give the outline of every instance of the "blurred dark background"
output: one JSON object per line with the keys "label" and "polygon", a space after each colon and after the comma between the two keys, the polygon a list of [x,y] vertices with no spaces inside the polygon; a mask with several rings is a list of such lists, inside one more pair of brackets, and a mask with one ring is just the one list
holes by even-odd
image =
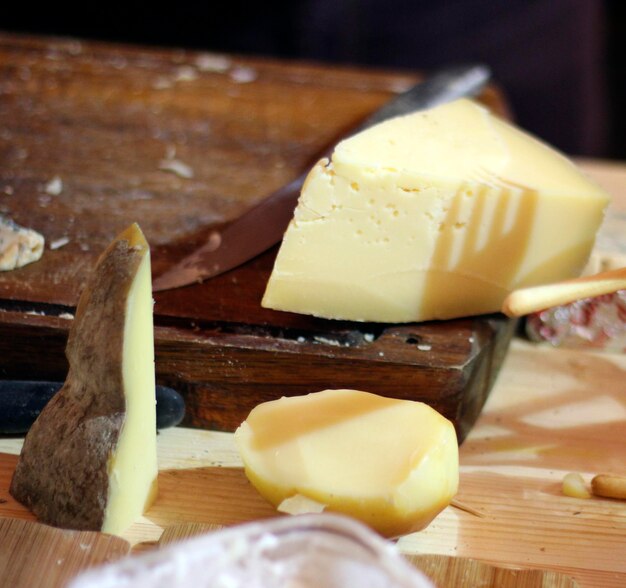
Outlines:
{"label": "blurred dark background", "polygon": [[205,50],[401,69],[429,70],[445,64],[478,60],[491,65],[498,83],[503,87],[519,124],[569,154],[626,160],[626,88],[625,75],[626,2],[618,0],[308,0],[250,2],[241,0],[214,2],[187,1],[182,3],[106,2],[64,5],[57,3],[3,7],[0,30]]}

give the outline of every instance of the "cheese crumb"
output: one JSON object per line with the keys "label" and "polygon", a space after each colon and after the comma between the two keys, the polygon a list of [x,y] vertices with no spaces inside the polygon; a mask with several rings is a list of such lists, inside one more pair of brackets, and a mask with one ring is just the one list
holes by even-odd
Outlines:
{"label": "cheese crumb", "polygon": [[160,170],[173,173],[177,175],[182,178],[189,179],[194,178],[194,173],[192,168],[188,165],[179,160],[175,159],[165,159],[160,162],[159,167]]}
{"label": "cheese crumb", "polygon": [[55,250],[60,248],[68,244],[70,241],[69,237],[65,236],[55,240],[51,241],[49,245],[50,250]]}
{"label": "cheese crumb", "polygon": [[320,513],[324,511],[326,507],[326,505],[317,501],[300,494],[295,495],[285,499],[277,506],[277,511],[284,513],[294,515],[313,513]]}
{"label": "cheese crumb", "polygon": [[63,184],[62,180],[59,176],[55,176],[54,178],[47,183],[45,187],[45,191],[47,194],[55,196],[60,195],[63,189]]}
{"label": "cheese crumb", "polygon": [[231,67],[232,63],[230,59],[224,56],[209,54],[203,54],[196,57],[195,64],[200,71],[207,72],[223,73]]}
{"label": "cheese crumb", "polygon": [[152,89],[159,90],[168,89],[172,87],[174,83],[170,79],[165,76],[160,75],[152,83]]}
{"label": "cheese crumb", "polygon": [[257,72],[252,68],[240,66],[235,68],[230,74],[231,80],[237,83],[243,84],[252,82],[256,80],[258,76]]}
{"label": "cheese crumb", "polygon": [[187,82],[194,81],[199,78],[198,73],[194,67],[190,66],[182,66],[177,69],[175,80],[181,82]]}

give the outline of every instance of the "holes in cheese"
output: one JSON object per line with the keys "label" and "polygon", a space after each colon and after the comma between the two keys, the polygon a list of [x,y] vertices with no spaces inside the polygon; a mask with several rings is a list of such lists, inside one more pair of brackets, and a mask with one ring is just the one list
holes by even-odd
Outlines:
{"label": "holes in cheese", "polygon": [[386,536],[396,536],[424,528],[454,498],[458,485],[458,445],[453,424],[424,403],[387,398],[355,390],[327,390],[305,396],[284,398],[256,406],[234,435],[249,480],[268,501],[277,506],[290,497],[300,495],[324,505],[326,511],[340,512],[359,519]]}
{"label": "holes in cheese", "polygon": [[336,145],[331,163],[324,159],[311,170],[279,252],[262,302],[265,307],[331,318],[366,321],[397,322],[448,318],[498,311],[506,295],[514,289],[576,277],[585,266],[609,196],[583,176],[570,161],[546,145],[496,117],[472,101],[463,99],[421,112],[383,122]]}
{"label": "holes in cheese", "polygon": [[155,388],[151,277],[149,247],[138,226],[132,225],[115,239],[100,258],[81,295],[69,336],[66,352],[70,368],[64,386],[45,407],[27,434],[11,484],[11,494],[32,510],[41,521],[55,526],[119,534],[144,512],[156,495],[157,469]]}

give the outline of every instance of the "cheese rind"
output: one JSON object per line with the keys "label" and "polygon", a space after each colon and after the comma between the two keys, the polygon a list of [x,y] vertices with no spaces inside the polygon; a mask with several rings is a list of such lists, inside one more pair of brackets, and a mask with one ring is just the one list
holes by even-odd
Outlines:
{"label": "cheese rind", "polygon": [[395,536],[423,528],[451,501],[458,488],[458,445],[453,424],[424,403],[387,398],[355,390],[328,390],[300,397],[283,398],[257,406],[234,434],[249,480],[268,501],[278,507],[286,498],[300,495],[326,506],[327,511],[340,512],[361,520],[384,535]]}
{"label": "cheese rind", "polygon": [[330,161],[322,160],[310,171],[292,221],[285,235],[262,302],[265,307],[331,318],[366,321],[401,322],[455,317],[497,311],[506,295],[513,289],[578,276],[587,260],[609,196],[584,177],[567,158],[468,100],[461,100],[427,111],[389,120],[338,144]]}
{"label": "cheese rind", "polygon": [[133,225],[114,240],[101,256],[80,297],[66,347],[66,353],[70,368],[65,384],[46,406],[28,432],[11,483],[10,492],[19,501],[29,507],[41,522],[65,528],[95,530],[119,534],[141,514],[155,496],[157,477],[156,432],[156,408],[154,374],[151,280],[149,247],[137,225]]}

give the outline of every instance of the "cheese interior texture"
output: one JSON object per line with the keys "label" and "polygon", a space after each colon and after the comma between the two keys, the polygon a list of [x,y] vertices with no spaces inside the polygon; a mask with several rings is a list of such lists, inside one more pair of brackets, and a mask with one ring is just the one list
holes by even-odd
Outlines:
{"label": "cheese interior texture", "polygon": [[326,506],[326,510],[340,512],[361,520],[386,536],[396,536],[423,528],[452,500],[458,488],[458,444],[452,423],[430,407],[422,403],[388,398],[355,390],[327,390],[305,396],[285,398],[258,405],[236,432],[235,438],[249,479],[261,494],[275,506],[292,496],[301,495]]}
{"label": "cheese interior texture", "polygon": [[132,230],[127,236],[131,246],[144,249],[144,255],[130,289],[127,301],[122,366],[122,373],[126,406],[125,419],[116,448],[109,461],[109,491],[102,531],[118,535],[144,513],[156,497],[158,472],[156,438],[156,413],[152,300],[150,255],[148,245],[141,234]]}
{"label": "cheese interior texture", "polygon": [[263,299],[264,307],[331,318],[366,321],[397,322],[449,318],[497,311],[506,295],[513,289],[575,277],[584,269],[609,199],[607,194],[586,178],[568,159],[543,143],[497,117],[470,100],[462,99],[433,109],[386,121],[338,144],[330,161],[322,160],[311,170],[281,247]]}

